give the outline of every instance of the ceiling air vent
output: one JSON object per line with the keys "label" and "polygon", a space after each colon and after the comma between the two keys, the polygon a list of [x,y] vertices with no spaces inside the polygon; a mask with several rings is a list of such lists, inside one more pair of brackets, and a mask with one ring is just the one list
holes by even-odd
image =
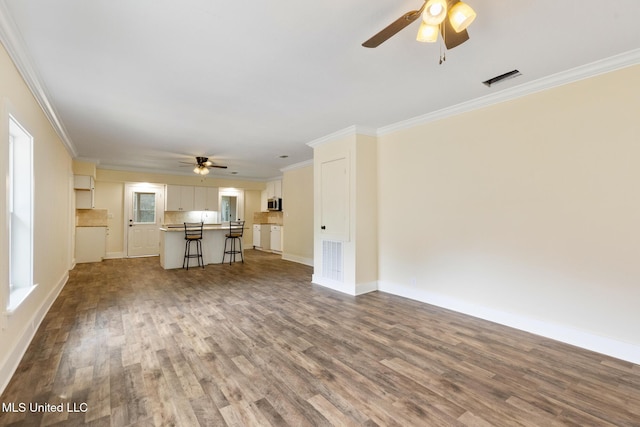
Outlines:
{"label": "ceiling air vent", "polygon": [[484,81],[483,84],[487,86],[488,87],[490,87],[502,81],[516,77],[521,75],[521,73],[516,69],[511,71]]}

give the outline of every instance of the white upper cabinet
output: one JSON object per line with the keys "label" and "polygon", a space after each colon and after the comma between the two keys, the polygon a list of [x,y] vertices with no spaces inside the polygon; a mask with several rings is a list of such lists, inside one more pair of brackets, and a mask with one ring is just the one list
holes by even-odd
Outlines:
{"label": "white upper cabinet", "polygon": [[95,185],[93,177],[88,175],[74,175],[74,186],[76,198],[76,209],[93,209],[95,206]]}
{"label": "white upper cabinet", "polygon": [[94,188],[94,179],[92,176],[86,175],[74,175],[74,189],[79,190],[93,190]]}
{"label": "white upper cabinet", "polygon": [[165,208],[166,211],[190,211],[194,210],[194,196],[195,192],[193,186],[167,185],[166,189]]}
{"label": "white upper cabinet", "polygon": [[218,211],[218,195],[219,191],[217,187],[201,187],[174,185],[166,185],[165,211]]}
{"label": "white upper cabinet", "polygon": [[280,180],[276,180],[274,181],[270,181],[266,183],[266,190],[267,198],[281,198],[282,196],[282,181]]}
{"label": "white upper cabinet", "polygon": [[194,210],[199,211],[218,211],[218,194],[219,192],[217,187],[194,187]]}

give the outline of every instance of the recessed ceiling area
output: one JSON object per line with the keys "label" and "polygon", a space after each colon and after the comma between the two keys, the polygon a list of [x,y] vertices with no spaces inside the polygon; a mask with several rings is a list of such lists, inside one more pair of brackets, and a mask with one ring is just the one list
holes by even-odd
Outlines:
{"label": "recessed ceiling area", "polygon": [[[468,30],[470,40],[446,52],[446,61],[439,65],[443,43],[418,43],[415,38],[420,22],[415,22],[373,50],[360,46],[365,40],[408,11],[422,7],[423,1],[357,0],[350,1],[296,2],[277,0],[266,3],[244,4],[235,2],[144,0],[114,2],[103,0],[0,0],[1,40],[16,62],[30,70],[76,158],[98,162],[98,167],[182,174],[193,173],[187,168],[180,168],[180,163],[202,155],[229,168],[212,170],[209,176],[264,180],[281,175],[280,169],[311,159],[312,150],[307,143],[354,125],[374,130],[640,48],[640,26],[636,24],[640,3],[636,0],[621,0],[605,3],[594,1],[467,0],[478,15]],[[516,68],[523,75],[488,88],[481,82]]]}

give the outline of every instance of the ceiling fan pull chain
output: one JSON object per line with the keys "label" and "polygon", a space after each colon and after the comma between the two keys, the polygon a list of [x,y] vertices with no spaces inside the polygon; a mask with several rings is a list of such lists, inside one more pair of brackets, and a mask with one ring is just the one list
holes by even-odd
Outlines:
{"label": "ceiling fan pull chain", "polygon": [[442,30],[442,40],[439,45],[440,52],[439,65],[442,65],[443,62],[446,61],[446,49],[443,49],[443,46],[446,46],[446,27],[442,27],[442,24],[439,25],[439,30]]}
{"label": "ceiling fan pull chain", "polygon": [[439,45],[440,52],[439,61],[439,65],[442,65],[443,62],[446,61],[446,49],[443,49],[444,43],[445,43],[444,39],[445,37],[443,31],[443,40]]}

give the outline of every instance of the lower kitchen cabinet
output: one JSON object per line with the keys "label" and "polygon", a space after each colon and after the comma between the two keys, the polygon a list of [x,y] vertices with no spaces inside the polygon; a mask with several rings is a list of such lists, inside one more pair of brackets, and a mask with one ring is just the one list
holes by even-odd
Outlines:
{"label": "lower kitchen cabinet", "polygon": [[253,224],[253,247],[260,250],[269,251],[271,246],[270,245],[270,224]]}
{"label": "lower kitchen cabinet", "polygon": [[278,225],[270,225],[270,247],[271,251],[278,252],[282,252],[282,226]]}
{"label": "lower kitchen cabinet", "polygon": [[103,260],[106,255],[106,227],[76,227],[75,261],[78,263],[99,262]]}

